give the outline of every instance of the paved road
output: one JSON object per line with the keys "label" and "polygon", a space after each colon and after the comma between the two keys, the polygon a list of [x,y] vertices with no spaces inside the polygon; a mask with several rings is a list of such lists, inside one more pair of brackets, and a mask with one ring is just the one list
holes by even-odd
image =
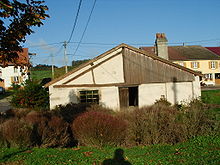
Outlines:
{"label": "paved road", "polygon": [[218,86],[209,86],[201,87],[201,90],[219,90],[220,88],[219,84]]}
{"label": "paved road", "polygon": [[11,106],[9,102],[9,97],[7,97],[3,99],[0,99],[0,112],[4,112],[12,108],[11,107]]}

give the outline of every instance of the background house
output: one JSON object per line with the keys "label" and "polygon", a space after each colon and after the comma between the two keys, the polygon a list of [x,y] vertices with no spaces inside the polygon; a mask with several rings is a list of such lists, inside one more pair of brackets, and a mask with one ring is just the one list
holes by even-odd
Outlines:
{"label": "background house", "polygon": [[[203,82],[208,85],[216,85],[220,84],[220,56],[215,53],[218,51],[218,49],[211,49],[200,46],[168,46],[168,41],[164,33],[157,33],[156,36],[155,47],[141,47],[140,49],[148,52],[155,55],[160,56],[160,54],[163,54],[164,58],[165,58],[175,63],[188,68],[196,71],[200,71],[203,75]],[[219,53],[220,55],[220,50],[219,48]]]}
{"label": "background house", "polygon": [[220,56],[220,47],[206,47],[207,49]]}
{"label": "background house", "polygon": [[171,62],[160,57],[148,53],[139,49],[124,44],[118,46],[89,61],[59,78],[52,81],[45,85],[45,87],[49,87],[50,99],[50,108],[52,109],[56,106],[62,104],[64,105],[71,102],[76,103],[98,103],[110,108],[117,110],[125,107],[136,106],[140,107],[153,104],[157,99],[164,98],[174,104],[183,101],[188,101],[201,95],[199,80],[199,73]]}
{"label": "background house", "polygon": [[28,67],[29,63],[28,48],[23,48],[23,52],[18,52],[17,66],[16,67],[13,63],[9,63],[8,66],[4,67],[0,63],[0,79],[3,81],[0,81],[0,86],[5,87],[3,88],[8,89],[13,83],[18,84],[20,84],[24,82],[28,79]]}

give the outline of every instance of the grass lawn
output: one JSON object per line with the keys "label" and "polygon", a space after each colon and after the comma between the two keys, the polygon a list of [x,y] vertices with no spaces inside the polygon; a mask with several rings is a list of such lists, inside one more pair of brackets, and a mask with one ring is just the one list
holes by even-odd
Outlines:
{"label": "grass lawn", "polygon": [[220,106],[220,90],[209,90],[207,91],[202,91],[202,95],[201,98],[204,103],[211,104],[219,104]]}
{"label": "grass lawn", "polygon": [[44,70],[40,71],[31,71],[31,77],[33,80],[40,81],[44,78],[51,78],[52,77],[51,72],[51,70]]}
{"label": "grass lawn", "polygon": [[[154,145],[142,147],[126,148],[121,148],[124,152],[124,157],[126,161],[133,165],[156,164],[216,164],[220,164],[220,136],[202,136],[195,138],[188,141],[187,142],[174,145]],[[58,164],[78,164],[82,165],[97,164],[95,165],[101,164],[104,160],[113,158],[114,153],[117,148],[106,147],[100,148],[83,147],[79,148],[57,149],[34,148],[30,150],[15,149],[13,148],[9,149],[5,148],[0,149],[0,164],[31,164],[35,165]],[[109,160],[110,163],[115,164],[114,160]]]}
{"label": "grass lawn", "polygon": [[[40,82],[43,78],[52,78],[52,71],[50,70],[31,70],[31,77],[32,79]],[[61,68],[55,68],[54,73],[55,78],[59,77],[65,74],[65,68],[63,67]],[[68,71],[72,70],[74,68],[69,66],[68,67]]]}

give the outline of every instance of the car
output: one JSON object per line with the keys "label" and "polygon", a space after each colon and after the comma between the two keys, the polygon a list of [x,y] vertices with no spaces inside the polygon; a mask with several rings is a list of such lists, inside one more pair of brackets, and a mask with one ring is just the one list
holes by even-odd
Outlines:
{"label": "car", "polygon": [[0,94],[4,94],[5,93],[5,89],[2,87],[0,87]]}

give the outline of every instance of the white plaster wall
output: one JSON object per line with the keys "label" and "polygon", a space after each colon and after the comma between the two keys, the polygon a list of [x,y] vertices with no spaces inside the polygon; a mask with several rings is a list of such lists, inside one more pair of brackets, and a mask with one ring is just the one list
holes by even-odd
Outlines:
{"label": "white plaster wall", "polygon": [[[0,78],[4,79],[5,88],[7,88],[11,87],[12,83],[11,82],[11,77],[18,76],[22,76],[22,79],[24,83],[28,78],[28,76],[26,72],[25,75],[22,75],[21,68],[19,67],[18,66],[16,74],[14,71],[14,66],[9,66],[2,68],[1,66],[0,69],[2,70],[2,74],[1,74]],[[26,70],[27,72],[27,68],[23,68],[25,69],[22,69],[22,71]]]}
{"label": "white plaster wall", "polygon": [[122,54],[119,55],[107,61],[96,68],[94,70],[95,83],[98,84],[103,84],[118,83],[122,83],[124,82],[123,69],[123,59]]}
{"label": "white plaster wall", "polygon": [[[122,51],[122,50],[121,48],[101,58],[96,61],[93,62],[93,65],[88,65],[75,72],[68,76],[64,78],[53,84],[54,85],[60,85],[73,78],[83,72],[87,70],[93,66],[94,66],[107,59],[112,56],[113,56],[118,53]],[[68,83],[68,84],[72,84],[70,83],[72,82]],[[112,68],[107,68],[110,69]],[[122,64],[122,61],[121,62]]]}
{"label": "white plaster wall", "polygon": [[124,82],[123,69],[123,58],[121,54],[120,54],[107,61],[90,71],[84,74],[72,81],[68,83],[67,84],[67,85],[80,84],[105,84],[118,83],[122,83]]}
{"label": "white plaster wall", "polygon": [[201,96],[201,90],[199,82],[199,77],[197,76],[194,82],[190,82],[170,83],[157,83],[147,84],[143,84],[139,86],[139,106],[141,107],[154,104],[156,100],[160,99],[161,97],[165,97],[169,102],[173,104],[178,103],[186,103],[192,100],[193,98],[197,98]]}
{"label": "white plaster wall", "polygon": [[84,87],[78,88],[54,88],[50,86],[49,88],[50,100],[50,109],[54,109],[56,106],[61,105],[65,105],[71,102],[76,103],[78,103],[78,95],[80,90],[99,90],[100,100],[100,104],[109,108],[113,109],[117,109],[119,106],[119,99],[118,88],[116,87],[110,87],[92,88],[82,88]]}
{"label": "white plaster wall", "polygon": [[193,99],[194,91],[192,90],[193,88],[192,82],[182,82],[180,83],[166,83],[167,91],[167,100],[173,104],[177,103],[186,102],[187,102]]}
{"label": "white plaster wall", "polygon": [[90,71],[85,74],[72,81],[68,83],[67,84],[67,85],[82,84],[95,84],[93,83],[92,72]]}
{"label": "white plaster wall", "polygon": [[155,103],[155,99],[156,100],[160,99],[163,94],[164,98],[165,96],[166,98],[165,85],[164,83],[153,83],[155,84],[151,83],[153,84],[144,84],[140,85],[138,91],[139,89],[139,107],[142,107],[147,105],[151,105]]}
{"label": "white plaster wall", "polygon": [[201,91],[200,80],[199,76],[196,76],[195,79],[195,81],[193,81],[194,95],[195,98],[197,98],[201,97]]}
{"label": "white plaster wall", "polygon": [[119,98],[118,87],[102,87],[101,90],[101,97],[100,104],[109,108],[116,110],[118,110],[120,106],[119,102]]}
{"label": "white plaster wall", "polygon": [[[154,104],[156,100],[158,100],[162,97],[166,98],[167,100],[173,104],[178,103],[185,103],[191,101],[192,98],[197,98],[201,96],[201,89],[199,83],[199,77],[196,77],[195,81],[193,82],[170,83],[161,83],[143,84],[139,86],[139,107],[141,107]],[[110,87],[88,88],[90,87],[84,88],[54,88],[50,86],[49,88],[50,94],[50,108],[52,109],[56,106],[61,104],[64,105],[71,102],[76,103],[78,103],[78,92],[81,90],[99,90],[100,98],[100,104],[107,107],[115,110],[119,110],[120,106],[119,99],[118,87]]]}
{"label": "white plaster wall", "polygon": [[50,86],[49,88],[50,100],[50,109],[54,109],[56,106],[61,105],[65,105],[71,102],[76,103],[78,103],[77,94],[77,90],[73,88],[54,88]]}

